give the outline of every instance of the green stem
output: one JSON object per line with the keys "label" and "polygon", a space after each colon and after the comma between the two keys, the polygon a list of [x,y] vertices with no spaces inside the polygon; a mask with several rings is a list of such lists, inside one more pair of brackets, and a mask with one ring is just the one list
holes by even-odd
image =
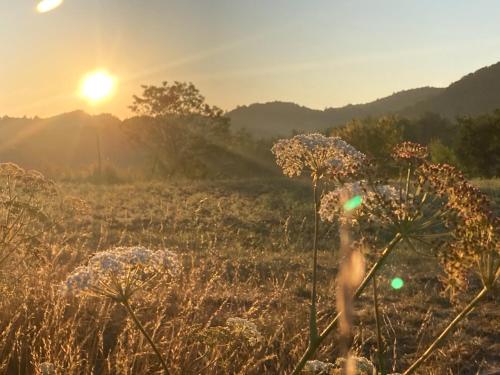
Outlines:
{"label": "green stem", "polygon": [[[311,359],[321,344],[333,330],[342,312],[340,310],[333,319],[317,338],[315,341],[311,342],[309,346],[295,367],[291,374],[292,375],[296,375],[300,373],[304,367],[307,361]],[[378,261],[374,264],[354,294],[354,298],[358,298],[362,293],[377,271],[382,267],[396,245],[402,240],[402,236],[398,233],[384,250]]]}
{"label": "green stem", "polygon": [[474,299],[466,306],[440,334],[420,357],[402,374],[407,375],[411,374],[428,358],[460,321],[468,315],[484,297],[488,293],[488,288],[484,287]]}
{"label": "green stem", "polygon": [[373,294],[374,310],[376,326],[377,336],[377,350],[378,354],[379,370],[382,375],[386,375],[384,360],[384,355],[385,355],[383,347],[381,331],[380,322],[380,317],[378,303],[378,295],[377,288],[376,275],[372,278],[373,284]]}
{"label": "green stem", "polygon": [[145,329],[138,319],[136,315],[127,300],[128,299],[123,299],[121,302],[124,306],[132,319],[136,326],[141,332],[148,342],[154,351],[161,363],[162,367],[164,371],[164,375],[169,375],[169,371],[165,362],[159,350],[152,340],[151,336],[147,333]]}

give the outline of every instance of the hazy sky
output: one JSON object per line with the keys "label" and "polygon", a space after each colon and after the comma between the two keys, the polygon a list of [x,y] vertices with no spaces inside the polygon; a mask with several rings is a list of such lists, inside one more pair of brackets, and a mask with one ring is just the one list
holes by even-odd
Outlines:
{"label": "hazy sky", "polygon": [[[470,72],[500,60],[500,1],[496,0],[300,0],[65,0],[62,6],[49,13],[39,14],[35,11],[36,0],[0,0],[0,115],[48,116],[81,108],[92,113],[110,112],[122,117],[127,116],[132,94],[141,92],[140,84],[158,84],[164,80],[192,81],[206,97],[208,102],[229,110],[237,105],[276,100],[291,101],[314,108],[333,107],[374,100],[400,90],[428,85],[444,86]],[[92,107],[77,95],[81,77],[97,68],[106,69],[120,79],[115,97]]]}

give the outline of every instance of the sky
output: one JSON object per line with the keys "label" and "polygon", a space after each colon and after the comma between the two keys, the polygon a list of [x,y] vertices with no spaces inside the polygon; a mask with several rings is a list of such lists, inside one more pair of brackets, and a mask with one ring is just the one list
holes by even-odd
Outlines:
{"label": "sky", "polygon": [[[469,73],[500,60],[500,1],[494,0],[165,0],[65,0],[61,6],[48,13],[36,13],[37,0],[0,0],[0,115],[46,117],[79,109],[92,113],[112,113],[122,118],[132,115],[128,108],[132,101],[132,95],[141,93],[141,84],[157,85],[164,81],[191,81],[198,87],[209,103],[227,110],[256,102],[289,101],[317,109],[371,101],[405,89],[426,86],[443,87]],[[105,70],[117,78],[113,97],[98,103],[89,103],[78,94],[82,77],[94,70]]]}

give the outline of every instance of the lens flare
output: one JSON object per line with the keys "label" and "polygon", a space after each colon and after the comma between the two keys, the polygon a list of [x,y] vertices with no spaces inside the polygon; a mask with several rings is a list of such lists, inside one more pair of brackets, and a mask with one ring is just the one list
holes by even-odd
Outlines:
{"label": "lens flare", "polygon": [[115,79],[110,75],[106,72],[102,71],[96,71],[85,76],[82,81],[81,90],[81,95],[85,98],[93,102],[101,101],[108,97],[112,95],[115,84]]}
{"label": "lens flare", "polygon": [[400,289],[404,286],[404,282],[401,278],[397,277],[393,279],[392,279],[391,283],[391,287],[396,290]]}
{"label": "lens flare", "polygon": [[60,6],[63,2],[63,0],[42,0],[38,3],[37,7],[37,11],[40,13],[45,13],[55,9],[56,8]]}
{"label": "lens flare", "polygon": [[362,204],[362,197],[359,195],[357,195],[345,202],[343,206],[344,210],[348,212],[353,210]]}

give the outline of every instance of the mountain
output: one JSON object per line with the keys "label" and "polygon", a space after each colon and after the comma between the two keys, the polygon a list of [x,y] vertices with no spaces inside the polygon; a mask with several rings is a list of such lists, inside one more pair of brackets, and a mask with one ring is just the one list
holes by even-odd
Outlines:
{"label": "mountain", "polygon": [[309,132],[326,127],[325,114],[323,111],[315,110],[292,103],[276,101],[262,104],[258,103],[247,106],[241,106],[232,111],[227,114],[231,121],[231,125],[233,129],[245,129],[253,135],[263,138],[278,136],[284,136],[290,134],[293,130]]}
{"label": "mountain", "polygon": [[99,149],[103,163],[111,163],[117,165],[128,165],[137,160],[137,156],[134,152],[132,146],[120,128],[121,122],[118,118],[108,114],[92,116],[82,111],[75,111],[44,119],[38,118],[12,118],[6,117],[0,118],[0,162],[9,160],[18,163],[26,167],[48,170],[55,165],[60,168],[69,168],[86,166],[97,163]]}
{"label": "mountain", "polygon": [[410,106],[425,99],[430,99],[442,92],[442,88],[425,87],[398,92],[366,104],[349,105],[338,108],[328,108],[324,110],[315,110],[292,103],[282,102],[257,103],[246,106],[241,106],[231,111],[227,114],[231,119],[231,123],[234,129],[245,129],[255,136],[264,138],[289,135],[294,131],[315,131],[334,126],[339,126],[352,119],[370,116],[377,116],[397,113]]}
{"label": "mountain", "polygon": [[227,113],[231,120],[233,128],[238,129],[244,128],[256,137],[270,137],[289,136],[294,130],[307,131],[315,131],[341,125],[352,119],[389,114],[397,114],[412,118],[418,117],[429,112],[433,112],[450,119],[465,115],[477,115],[491,112],[500,107],[500,62],[469,74],[445,88],[425,87],[398,92],[386,97],[365,104],[349,105],[338,108],[328,108],[324,110],[315,110],[292,103],[274,102],[239,107]]}
{"label": "mountain", "polygon": [[[292,103],[274,102],[241,106],[227,113],[230,118],[234,130],[245,129],[258,138],[289,136],[294,130],[308,132],[322,130],[332,126],[339,126],[354,118],[392,114],[413,118],[429,112],[434,112],[448,118],[465,115],[477,115],[491,112],[500,107],[500,63],[479,70],[462,78],[445,88],[426,87],[402,91],[369,103],[352,105],[339,108],[328,108],[324,110],[315,110]],[[90,115],[82,111],[75,111],[48,118],[20,118],[0,117],[0,161],[13,161],[24,166],[48,171],[52,168],[78,168],[96,164],[100,154],[102,162],[124,167],[133,167],[144,160],[144,156],[130,141],[122,130],[122,121],[110,114]]]}
{"label": "mountain", "polygon": [[438,113],[445,117],[450,118],[467,115],[474,116],[491,112],[500,107],[500,62],[490,66],[485,67],[465,76],[461,79],[453,83],[443,90],[436,96],[422,100],[402,111],[402,115],[410,116],[411,117],[427,112],[433,112]]}

